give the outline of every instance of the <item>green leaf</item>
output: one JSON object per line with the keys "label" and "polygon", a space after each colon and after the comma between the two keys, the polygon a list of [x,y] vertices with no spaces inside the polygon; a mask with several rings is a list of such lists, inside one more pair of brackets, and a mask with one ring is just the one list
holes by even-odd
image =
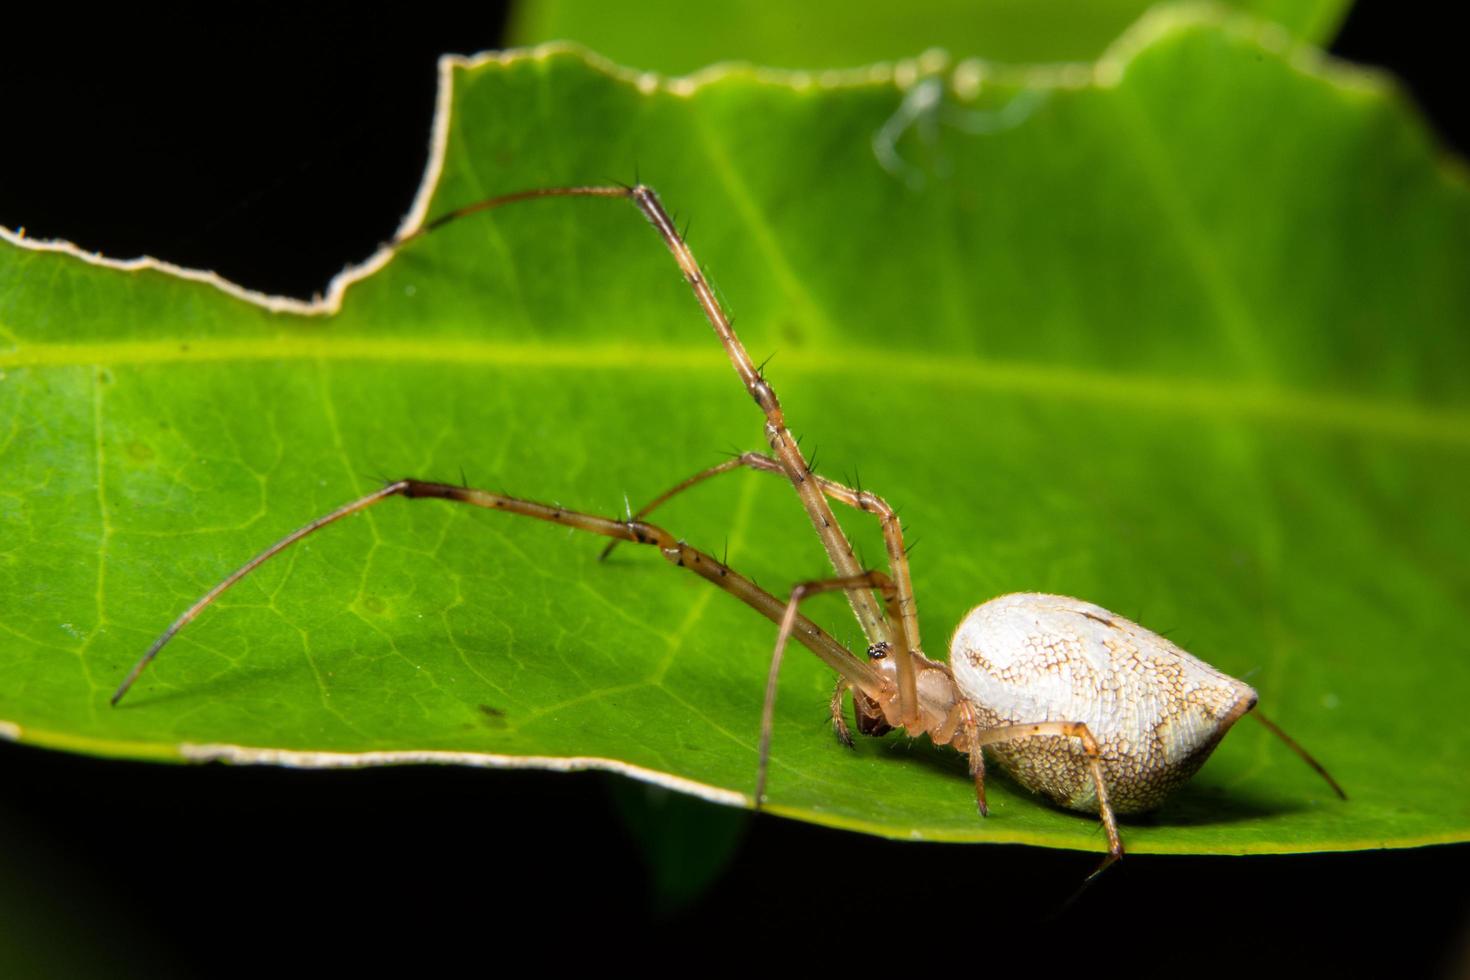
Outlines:
{"label": "green leaf", "polygon": [[[1466,838],[1470,822],[1470,735],[1453,721],[1470,692],[1467,535],[1470,200],[1463,178],[1383,79],[1327,63],[1258,23],[1195,7],[1152,14],[1089,72],[1026,71],[983,78],[957,70],[929,127],[913,96],[879,73],[818,82],[731,70],[696,85],[654,85],[561,49],[506,55],[452,71],[451,124],[430,213],[511,189],[631,177],[635,161],[672,208],[693,219],[692,242],[780,393],[792,423],[834,478],[853,474],[900,506],[913,539],[916,594],[931,654],[972,604],[1017,589],[1080,595],[1152,626],[1261,691],[1262,707],[1329,766],[1353,797],[1344,804],[1263,729],[1243,721],[1196,779],[1152,817],[1123,828],[1132,852],[1269,852],[1409,845]],[[660,242],[626,201],[554,199],[463,220],[419,241],[349,288],[335,317],[280,312],[156,268],[118,269],[13,240],[0,258],[0,730],[21,741],[104,755],[333,765],[429,759],[494,766],[605,767],[734,803],[753,789],[761,689],[775,629],[728,596],[633,545],[598,564],[599,538],[445,502],[394,500],[316,535],[246,580],[180,635],[116,711],[106,697],[158,631],[223,575],[287,531],[399,474],[469,482],[611,516],[737,448],[761,448],[761,425]],[[830,672],[798,650],[782,673],[769,792],[776,813],[896,837],[1100,847],[1096,820],[1055,810],[996,779],[990,819],[978,820],[961,757],[893,736],[843,750],[826,727]],[[828,567],[788,487],[766,474],[732,474],[661,510],[661,523],[779,591]],[[838,597],[821,598],[811,612],[856,649],[863,641]],[[842,515],[868,557],[883,554],[871,522]]]}
{"label": "green leaf", "polygon": [[[635,5],[579,0],[528,0],[517,5],[510,31],[514,43],[530,45],[561,39],[580,42],[626,66],[681,75],[718,62],[737,61],[793,69],[842,68],[911,56],[937,46],[957,58],[977,57],[1011,64],[1092,60],[1152,5],[1152,0],[915,0],[900,4],[846,0],[805,0],[801,3],[776,4],[754,0],[722,0],[694,5],[673,0],[641,0]],[[1334,36],[1350,5],[1348,0],[1232,0],[1230,6],[1275,20],[1296,37],[1324,44]]]}

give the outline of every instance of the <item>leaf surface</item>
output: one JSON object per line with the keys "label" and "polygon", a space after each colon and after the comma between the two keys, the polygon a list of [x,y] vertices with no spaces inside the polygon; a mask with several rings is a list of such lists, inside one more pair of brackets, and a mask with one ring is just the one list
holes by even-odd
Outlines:
{"label": "leaf surface", "polygon": [[[1037,590],[1082,596],[1142,622],[1260,690],[1262,708],[1323,760],[1353,796],[1345,805],[1260,727],[1243,721],[1196,779],[1153,816],[1123,828],[1130,851],[1239,853],[1396,846],[1465,839],[1470,828],[1470,735],[1453,720],[1470,694],[1467,534],[1470,201],[1463,178],[1383,80],[1326,63],[1256,23],[1194,8],[1151,15],[1084,76],[1044,71],[945,81],[936,127],[893,125],[911,93],[872,73],[819,86],[734,70],[696,85],[643,86],[563,48],[509,55],[452,71],[451,115],[430,213],[512,189],[643,175],[693,225],[690,239],[780,394],[793,425],[829,476],[860,479],[903,509],[927,650],[937,656],[968,607],[1004,591]],[[177,638],[117,711],[106,698],[153,636],[223,575],[287,531],[399,474],[470,483],[612,516],[736,449],[762,448],[761,423],[663,247],[627,202],[557,199],[464,220],[420,241],[350,288],[332,317],[276,311],[162,270],[113,268],[8,240],[0,264],[0,731],[30,743],[124,757],[355,764],[423,758],[484,764],[615,768],[733,803],[753,789],[760,695],[774,629],[727,596],[632,545],[597,563],[601,538],[447,503],[394,500],[317,535],[247,579]],[[769,793],[776,813],[895,837],[1101,847],[1097,821],[1053,809],[996,779],[990,820],[978,820],[961,757],[894,736],[842,750],[826,727],[831,674],[811,657],[794,654],[782,674]],[[731,474],[660,510],[659,522],[779,592],[828,568],[787,486],[765,474]],[[857,651],[863,641],[839,598],[824,597],[811,613]],[[842,514],[867,557],[883,555],[876,527]]]}

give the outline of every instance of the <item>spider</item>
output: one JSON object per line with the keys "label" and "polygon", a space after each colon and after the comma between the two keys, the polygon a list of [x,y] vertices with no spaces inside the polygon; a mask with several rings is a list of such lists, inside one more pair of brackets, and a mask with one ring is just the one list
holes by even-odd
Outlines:
{"label": "spider", "polygon": [[[1257,705],[1256,691],[1181,650],[1167,639],[1098,606],[1068,597],[1031,593],[1006,594],[973,608],[954,631],[947,663],[924,655],[903,532],[895,510],[879,495],[816,476],[791,432],[777,394],[747,353],[683,237],[651,187],[634,185],[539,188],[498,196],[450,212],[396,241],[395,248],[465,215],[534,199],[562,197],[627,199],[637,206],[670,250],[744,386],[764,416],[769,453],[748,452],[688,477],[625,518],[607,518],[479,489],[411,478],[395,480],[302,526],[242,565],[182,613],[144,653],[110,699],[115,707],[166,643],[229,588],[272,557],[321,528],[393,497],[436,498],[527,516],[612,538],[602,556],[624,541],[653,546],[671,563],[701,576],[779,625],[762,707],[754,806],[764,802],[778,670],[790,639],[803,645],[839,675],[828,707],[838,739],[853,745],[843,703],[850,692],[856,729],[864,735],[881,736],[896,728],[966,754],[979,812],[986,816],[986,752],[1022,786],[1065,808],[1098,814],[1107,835],[1107,854],[1094,877],[1124,853],[1115,815],[1151,810],[1198,770],[1230,727]],[[653,510],[694,485],[740,468],[784,476],[794,488],[836,573],[832,577],[799,583],[784,601],[720,561],[645,520]],[[869,644],[861,656],[851,652],[798,610],[804,599],[829,591],[843,591]],[[833,501],[871,516],[880,524],[888,560],[887,571],[862,567],[832,508]],[[1340,798],[1347,796],[1323,767],[1276,725],[1257,712],[1254,716],[1324,778]]]}

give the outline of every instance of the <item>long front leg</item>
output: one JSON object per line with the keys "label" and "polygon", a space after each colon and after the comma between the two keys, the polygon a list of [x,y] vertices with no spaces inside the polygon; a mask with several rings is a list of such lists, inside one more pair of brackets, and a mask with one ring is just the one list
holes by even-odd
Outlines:
{"label": "long front leg", "polygon": [[[787,604],[719,561],[677,539],[658,526],[639,521],[610,519],[496,493],[454,485],[406,478],[388,484],[381,489],[349,503],[309,523],[271,545],[220,582],[180,616],[145,652],[110,699],[114,707],[165,645],[223,593],[261,565],[301,539],[341,519],[396,496],[412,499],[437,498],[534,518],[622,540],[657,547],[666,560],[675,565],[690,570],[743,601],[774,622],[787,626]],[[875,695],[886,688],[880,675],[805,617],[796,616],[790,626],[791,635],[857,688]]]}
{"label": "long front leg", "polygon": [[[401,240],[401,244],[467,214],[534,199],[554,197],[629,198],[662,236],[746,389],[766,417],[766,437],[775,458],[797,492],[839,578],[857,580],[863,572],[850,543],[810,471],[810,467],[789,430],[779,399],[747,352],[692,253],[653,190],[641,184],[636,186],[543,188],[502,195],[448,213]],[[885,620],[879,603],[870,591],[855,586],[845,592],[869,644],[886,643],[896,652],[899,714],[906,723],[917,718],[916,671],[908,648],[907,631]]]}
{"label": "long front leg", "polygon": [[[767,441],[798,494],[839,578],[855,579],[863,573],[850,543],[836,520],[823,494],[811,480],[810,467],[788,428],[779,399],[745,349],[698,264],[652,189],[641,185],[631,189],[631,197],[665,241],[748,392],[765,415]],[[893,640],[873,593],[864,588],[847,589],[848,599],[870,643]]]}

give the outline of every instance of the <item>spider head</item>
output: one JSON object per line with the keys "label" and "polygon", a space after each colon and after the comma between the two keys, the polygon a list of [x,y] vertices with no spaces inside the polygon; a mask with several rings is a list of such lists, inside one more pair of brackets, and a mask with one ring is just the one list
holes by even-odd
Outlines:
{"label": "spider head", "polygon": [[870,667],[878,672],[887,682],[884,689],[859,698],[855,693],[854,702],[859,730],[865,734],[880,735],[899,727],[906,729],[911,736],[943,730],[961,695],[947,664],[930,660],[917,648],[907,655],[914,672],[915,691],[918,701],[913,717],[905,721],[900,705],[899,696],[901,656],[886,642],[878,642],[869,647],[867,652]]}
{"label": "spider head", "polygon": [[[885,717],[878,702],[854,688],[853,693],[853,711],[857,730],[863,735],[877,737],[887,734],[892,728]],[[892,666],[889,659],[890,645],[884,641],[869,646],[867,653],[870,661],[881,670]]]}

